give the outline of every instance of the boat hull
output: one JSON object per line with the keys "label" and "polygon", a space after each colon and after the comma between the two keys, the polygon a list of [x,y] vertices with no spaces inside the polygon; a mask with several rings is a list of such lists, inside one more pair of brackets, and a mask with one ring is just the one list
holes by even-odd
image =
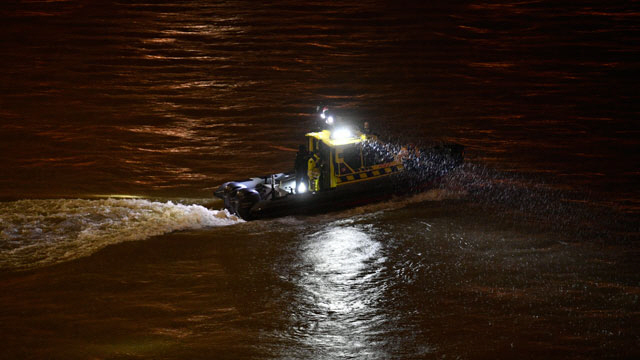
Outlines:
{"label": "boat hull", "polygon": [[294,182],[295,173],[281,173],[239,181],[228,182],[220,186],[213,194],[224,200],[225,207],[229,212],[237,215],[246,220],[250,220],[295,215],[309,215],[341,210],[386,200],[394,196],[409,194],[427,190],[436,186],[441,178],[462,163],[463,155],[463,146],[451,144],[431,149],[421,161],[405,162],[403,171],[396,172],[385,176],[348,183],[343,183],[333,188],[319,191],[299,194],[293,193],[294,186],[285,187],[288,191],[282,191],[283,183]]}

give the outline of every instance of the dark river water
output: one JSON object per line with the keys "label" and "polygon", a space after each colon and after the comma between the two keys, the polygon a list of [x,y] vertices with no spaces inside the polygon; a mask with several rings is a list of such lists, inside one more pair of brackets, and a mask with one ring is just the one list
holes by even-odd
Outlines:
{"label": "dark river water", "polygon": [[[0,359],[387,359],[640,358],[640,91],[640,2],[635,0],[461,2],[373,1],[107,1],[5,1],[0,6]],[[328,103],[340,117],[357,125],[368,120],[375,132],[398,144],[449,141],[466,146],[465,163],[429,192],[335,213],[245,223],[224,211],[211,192],[225,181],[292,169],[295,149],[314,122],[315,106]]]}

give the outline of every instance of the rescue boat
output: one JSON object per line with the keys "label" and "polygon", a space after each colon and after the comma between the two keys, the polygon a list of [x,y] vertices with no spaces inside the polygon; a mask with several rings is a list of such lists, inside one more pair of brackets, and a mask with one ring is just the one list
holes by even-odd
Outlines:
{"label": "rescue boat", "polygon": [[302,214],[306,215],[340,210],[386,200],[393,196],[422,191],[436,186],[439,179],[463,162],[464,147],[457,144],[443,144],[421,149],[396,146],[380,141],[377,136],[369,134],[367,126],[363,131],[354,132],[346,128],[331,128],[307,133],[305,142],[297,153],[295,171],[279,173],[224,183],[214,191],[214,195],[223,200],[225,209],[245,220],[250,220]]}

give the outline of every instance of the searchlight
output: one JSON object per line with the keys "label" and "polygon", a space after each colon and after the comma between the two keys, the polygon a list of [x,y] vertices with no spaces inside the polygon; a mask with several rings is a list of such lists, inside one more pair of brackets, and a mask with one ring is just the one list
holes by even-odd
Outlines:
{"label": "searchlight", "polygon": [[332,132],[331,137],[333,139],[339,141],[343,141],[348,139],[352,137],[352,135],[351,131],[347,128],[339,128]]}
{"label": "searchlight", "polygon": [[334,120],[333,116],[328,116],[326,120],[326,123],[331,126],[334,124]]}
{"label": "searchlight", "polygon": [[334,125],[334,117],[327,111],[329,110],[328,107],[324,107],[322,110],[322,112],[320,114],[321,119],[324,120],[327,125],[332,126]]}
{"label": "searchlight", "polygon": [[306,186],[303,182],[299,184],[297,189],[297,193],[301,194],[306,192],[307,191],[307,187]]}

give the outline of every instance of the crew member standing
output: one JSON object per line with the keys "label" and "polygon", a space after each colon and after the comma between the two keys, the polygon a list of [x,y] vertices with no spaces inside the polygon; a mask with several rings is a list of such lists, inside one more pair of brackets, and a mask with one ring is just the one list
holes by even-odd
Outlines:
{"label": "crew member standing", "polygon": [[319,191],[320,187],[319,186],[319,180],[321,173],[322,167],[323,165],[320,157],[317,154],[313,153],[309,155],[308,165],[308,169],[309,187],[310,191],[314,192]]}
{"label": "crew member standing", "polygon": [[363,133],[366,135],[370,135],[371,133],[369,123],[368,121],[365,121],[363,125]]}
{"label": "crew member standing", "polygon": [[[306,191],[309,183],[307,174],[308,170],[309,153],[304,145],[299,145],[299,149],[296,155],[294,167],[295,167],[296,185],[296,193],[300,193]],[[304,184],[304,190],[301,189],[301,184]]]}

